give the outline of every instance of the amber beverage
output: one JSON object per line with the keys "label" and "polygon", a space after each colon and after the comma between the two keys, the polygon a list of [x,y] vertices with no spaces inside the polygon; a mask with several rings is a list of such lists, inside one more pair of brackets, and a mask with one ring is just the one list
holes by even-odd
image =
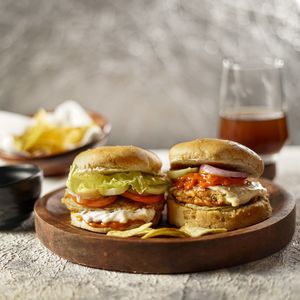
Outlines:
{"label": "amber beverage", "polygon": [[267,111],[269,110],[250,107],[251,108],[244,108],[234,112],[220,114],[220,121],[219,136],[224,139],[233,140],[245,145],[261,155],[266,156],[275,154],[279,152],[287,140],[288,134],[286,116],[284,112],[280,111]]}
{"label": "amber beverage", "polygon": [[224,59],[223,64],[221,86],[220,91],[219,114],[220,119],[219,136],[220,138],[236,141],[249,147],[260,155],[264,161],[265,169],[263,176],[270,179],[274,178],[276,174],[276,157],[285,143],[288,137],[288,133],[286,117],[287,105],[286,105],[283,80],[284,74],[284,62],[281,58],[258,57],[241,61],[231,59]]}

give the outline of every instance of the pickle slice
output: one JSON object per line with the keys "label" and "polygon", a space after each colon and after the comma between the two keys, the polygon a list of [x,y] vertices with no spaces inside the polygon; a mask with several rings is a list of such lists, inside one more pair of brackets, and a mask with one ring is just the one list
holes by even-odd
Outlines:
{"label": "pickle slice", "polygon": [[164,184],[165,185],[156,185],[150,186],[146,188],[145,192],[151,194],[158,195],[162,194],[166,192],[168,186]]}
{"label": "pickle slice", "polygon": [[195,167],[191,168],[191,167],[188,168],[176,170],[171,170],[167,172],[168,176],[172,179],[176,179],[189,173],[191,173],[198,172],[199,168]]}

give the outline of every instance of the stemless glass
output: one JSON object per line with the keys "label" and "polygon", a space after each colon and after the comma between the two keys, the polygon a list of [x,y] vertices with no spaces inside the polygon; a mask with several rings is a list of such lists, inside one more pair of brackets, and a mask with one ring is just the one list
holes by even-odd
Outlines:
{"label": "stemless glass", "polygon": [[236,61],[229,59],[224,59],[220,93],[219,114],[220,119],[219,134],[220,138],[236,141],[247,146],[256,152],[263,158],[265,165],[265,171],[263,176],[270,179],[274,179],[276,172],[276,155],[281,149],[285,143],[288,137],[287,120],[286,114],[287,108],[283,88],[283,72],[284,64],[283,60],[276,58],[263,58],[259,59],[244,61]]}

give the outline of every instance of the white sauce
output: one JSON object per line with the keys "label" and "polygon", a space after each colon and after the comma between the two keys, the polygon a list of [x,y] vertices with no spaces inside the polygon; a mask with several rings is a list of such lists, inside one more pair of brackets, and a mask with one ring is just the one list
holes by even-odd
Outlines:
{"label": "white sauce", "polygon": [[248,185],[243,187],[237,186],[211,186],[207,188],[215,191],[219,191],[224,194],[226,195],[226,201],[234,207],[244,204],[250,201],[253,197],[258,196],[264,196],[267,192],[267,191],[259,182],[255,182],[253,181]]}
{"label": "white sauce", "polygon": [[135,210],[117,209],[112,211],[106,210],[105,210],[85,211],[81,213],[80,214],[85,222],[87,223],[91,222],[100,223],[117,222],[122,223],[126,223],[130,220],[142,220],[146,223],[151,222],[155,215],[155,210],[152,208],[142,208]]}
{"label": "white sauce", "polygon": [[81,106],[81,105],[74,101],[68,100],[58,105],[53,112],[47,112],[45,116],[46,121],[51,124],[57,126],[74,127],[79,127],[86,126],[90,125],[93,121],[89,115]]}

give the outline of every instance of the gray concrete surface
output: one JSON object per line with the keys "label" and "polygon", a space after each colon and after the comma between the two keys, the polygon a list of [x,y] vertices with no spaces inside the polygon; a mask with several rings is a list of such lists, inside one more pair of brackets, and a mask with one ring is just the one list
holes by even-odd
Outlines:
{"label": "gray concrete surface", "polygon": [[217,127],[217,105],[222,57],[231,56],[278,56],[286,59],[287,97],[290,109],[289,116],[291,134],[290,142],[294,144],[300,144],[299,118],[300,40],[300,9],[298,0],[247,0],[243,1],[225,0],[214,1],[206,0],[163,0],[96,1],[64,0],[27,0],[22,1],[0,0],[0,109],[26,113],[34,111],[40,106],[51,107],[66,99],[74,99],[107,115],[114,124],[110,144],[133,144],[154,148],[168,147],[176,142],[201,136],[215,136]]}

